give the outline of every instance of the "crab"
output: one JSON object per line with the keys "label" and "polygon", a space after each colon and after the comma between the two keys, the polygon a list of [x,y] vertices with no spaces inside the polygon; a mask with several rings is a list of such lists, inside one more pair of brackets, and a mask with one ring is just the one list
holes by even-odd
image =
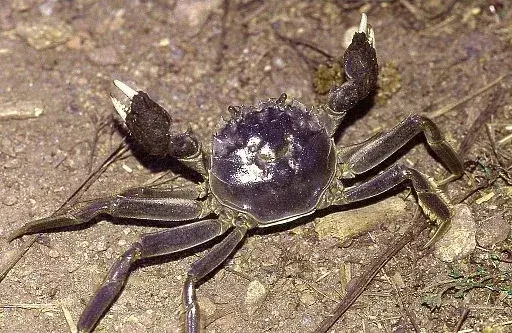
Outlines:
{"label": "crab", "polygon": [[374,32],[363,13],[360,25],[344,55],[346,83],[331,89],[328,104],[309,108],[295,100],[288,102],[286,95],[260,102],[258,106],[230,106],[232,117],[221,126],[213,136],[210,150],[206,151],[192,131],[178,132],[173,130],[171,114],[142,91],[137,91],[120,81],[113,81],[119,92],[111,95],[114,107],[134,142],[151,155],[172,158],[202,176],[202,184],[173,189],[150,186],[133,188],[112,196],[80,203],[61,213],[27,223],[7,237],[11,241],[26,234],[36,233],[49,229],[87,223],[99,215],[135,219],[170,221],[179,224],[169,229],[141,235],[139,240],[130,246],[113,265],[81,315],[77,325],[78,332],[91,332],[122,290],[135,263],[140,259],[170,254],[192,248],[215,239],[220,240],[206,255],[191,265],[184,283],[183,296],[186,333],[200,332],[200,315],[196,292],[198,283],[227,260],[250,229],[263,228],[303,218],[327,207],[345,205],[375,197],[404,183],[410,184],[424,213],[438,226],[427,246],[431,244],[445,232],[452,216],[452,206],[433,181],[412,167],[397,163],[369,177],[366,172],[375,169],[419,133],[423,133],[429,146],[452,175],[448,179],[454,179],[462,175],[463,167],[457,155],[431,120],[419,115],[410,115],[394,127],[360,143],[344,147],[337,147],[333,137],[345,115],[359,102],[369,96],[376,89],[378,68],[374,43]]}

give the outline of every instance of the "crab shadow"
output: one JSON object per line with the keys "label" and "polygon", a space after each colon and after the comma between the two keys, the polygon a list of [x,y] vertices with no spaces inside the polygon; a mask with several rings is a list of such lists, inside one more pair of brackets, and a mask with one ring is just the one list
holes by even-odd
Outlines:
{"label": "crab shadow", "polygon": [[202,176],[197,172],[181,164],[178,159],[170,156],[159,156],[149,155],[132,139],[127,130],[127,129],[120,125],[116,126],[120,133],[125,139],[129,150],[132,154],[143,167],[154,173],[169,171],[176,175],[178,175],[195,183],[200,183],[202,180]]}

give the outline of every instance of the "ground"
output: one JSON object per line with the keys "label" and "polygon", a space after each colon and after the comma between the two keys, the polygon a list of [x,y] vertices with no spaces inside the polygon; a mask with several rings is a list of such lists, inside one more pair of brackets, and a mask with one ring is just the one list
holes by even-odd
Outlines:
{"label": "ground", "polygon": [[[478,244],[464,258],[445,263],[433,249],[421,249],[429,235],[425,231],[387,264],[354,305],[333,328],[332,332],[454,332],[512,332],[511,267],[510,211],[512,191],[509,175],[511,145],[512,107],[510,75],[512,64],[512,5],[506,1],[294,1],[100,1],[94,0],[62,1],[16,0],[0,8],[0,200],[0,237],[32,219],[51,215],[122,140],[123,133],[113,120],[109,94],[112,78],[135,84],[171,110],[178,127],[190,127],[206,141],[223,117],[229,118],[228,105],[252,104],[283,93],[312,105],[326,100],[313,89],[317,66],[343,54],[348,31],[358,24],[361,12],[367,12],[376,35],[376,46],[381,71],[380,94],[350,117],[338,135],[340,146],[357,142],[390,127],[412,112],[432,117],[454,147],[462,149],[467,175],[445,187],[449,197],[464,199],[474,216]],[[352,211],[316,214],[310,221],[252,234],[227,263],[199,287],[199,298],[205,314],[206,332],[311,332],[332,311],[344,293],[347,277],[356,276],[410,225],[417,207],[414,196],[406,190],[394,192],[387,203],[354,215]],[[0,283],[0,332],[72,332],[69,322],[74,322],[113,261],[142,233],[156,229],[156,225],[128,224],[124,221],[100,221],[85,227],[42,235]],[[98,325],[97,332],[182,332],[181,288],[189,265],[204,252],[200,251],[142,263],[132,273],[123,293]],[[148,159],[131,157],[113,163],[84,195],[84,199],[110,194],[155,178],[156,171]],[[405,148],[403,161],[441,181],[448,173],[427,151],[421,137]],[[317,227],[336,220],[358,223],[357,215],[374,226],[349,239]],[[15,254],[23,242],[0,240],[0,266]],[[421,303],[428,296],[442,295],[433,302]],[[499,79],[497,83],[485,91],[478,91]]]}

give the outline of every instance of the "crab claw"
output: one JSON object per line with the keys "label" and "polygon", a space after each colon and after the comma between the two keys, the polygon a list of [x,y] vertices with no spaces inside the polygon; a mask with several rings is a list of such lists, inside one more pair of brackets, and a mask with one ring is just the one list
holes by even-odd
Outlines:
{"label": "crab claw", "polygon": [[127,85],[123,82],[118,80],[114,80],[113,83],[125,96],[129,101],[129,103],[124,102],[119,99],[111,93],[110,96],[114,107],[121,118],[126,121],[127,116],[130,111],[131,106],[131,102],[134,96],[138,94],[138,92]]}
{"label": "crab claw", "polygon": [[346,82],[340,86],[331,88],[328,106],[330,111],[328,115],[320,115],[321,121],[329,134],[333,135],[344,117],[354,106],[369,95],[377,88],[378,66],[375,48],[375,40],[374,31],[371,26],[367,22],[367,16],[363,12],[358,30],[354,35],[351,43],[345,51],[343,60],[345,72]]}
{"label": "crab claw", "polygon": [[349,82],[356,83],[357,89],[360,92],[354,97],[352,102],[357,102],[366,96],[375,89],[377,78],[378,67],[376,58],[374,29],[367,22],[367,16],[363,12],[358,30],[354,35],[351,43],[345,52],[344,58],[345,66],[345,74]]}
{"label": "crab claw", "polygon": [[200,144],[196,137],[188,131],[181,133],[173,132],[172,127],[173,121],[168,111],[154,101],[144,91],[137,91],[120,81],[114,80],[114,84],[124,96],[124,98],[118,97],[112,93],[111,98],[114,107],[128,129],[130,133],[131,138],[150,155],[171,156],[180,159],[188,158],[197,155],[200,149]]}
{"label": "crab claw", "polygon": [[367,36],[368,41],[373,48],[375,48],[375,37],[373,28],[367,22],[367,16],[364,12],[362,15],[358,31],[359,33],[363,33]]}

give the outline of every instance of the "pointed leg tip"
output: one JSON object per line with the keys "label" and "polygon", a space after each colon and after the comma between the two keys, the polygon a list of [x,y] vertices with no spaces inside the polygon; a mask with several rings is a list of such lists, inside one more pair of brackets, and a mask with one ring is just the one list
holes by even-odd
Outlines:
{"label": "pointed leg tip", "polygon": [[5,241],[6,239],[7,243],[10,243],[16,239],[21,237],[21,236],[25,234],[19,231],[20,230],[15,230],[15,231],[8,233],[5,237]]}

